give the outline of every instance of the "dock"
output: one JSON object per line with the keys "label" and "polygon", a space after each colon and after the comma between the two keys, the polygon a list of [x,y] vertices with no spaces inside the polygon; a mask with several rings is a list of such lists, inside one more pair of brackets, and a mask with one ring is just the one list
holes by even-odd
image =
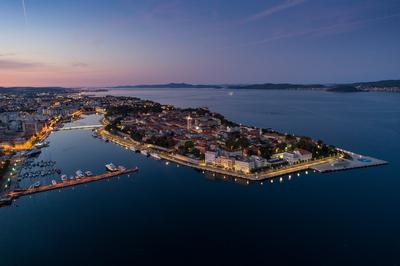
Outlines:
{"label": "dock", "polygon": [[362,155],[347,151],[344,151],[352,157],[348,159],[343,158],[339,158],[332,162],[316,165],[310,168],[317,171],[321,173],[340,171],[351,169],[371,167],[384,165],[388,164],[388,162],[371,157]]}
{"label": "dock", "polygon": [[7,198],[7,200],[0,202],[0,206],[10,204],[13,200],[23,196],[26,196],[39,193],[71,187],[89,183],[118,176],[133,173],[139,171],[139,167],[134,167],[136,168],[115,171],[113,172],[107,172],[99,175],[83,177],[78,179],[66,180],[62,182],[55,184],[44,185],[42,186],[24,189],[20,189],[11,191],[4,195],[4,198]]}

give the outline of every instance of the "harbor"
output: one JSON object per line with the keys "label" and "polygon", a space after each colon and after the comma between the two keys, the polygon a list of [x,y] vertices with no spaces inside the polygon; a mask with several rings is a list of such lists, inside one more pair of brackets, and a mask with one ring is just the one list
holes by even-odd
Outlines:
{"label": "harbor", "polygon": [[20,197],[49,191],[61,189],[69,187],[76,186],[89,183],[127,174],[136,173],[134,172],[140,171],[138,167],[128,169],[117,169],[114,171],[110,171],[99,175],[91,176],[84,176],[77,178],[71,179],[67,179],[63,181],[58,183],[53,181],[52,184],[46,185],[41,186],[40,184],[32,186],[26,189],[16,189],[5,194],[0,201],[0,206],[8,205],[12,203],[12,201]]}

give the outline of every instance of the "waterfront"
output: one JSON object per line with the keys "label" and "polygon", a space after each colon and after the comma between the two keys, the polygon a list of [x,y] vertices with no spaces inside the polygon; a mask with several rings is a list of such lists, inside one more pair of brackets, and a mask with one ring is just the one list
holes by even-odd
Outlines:
{"label": "waterfront", "polygon": [[[400,218],[398,188],[400,183],[397,179],[399,160],[396,156],[399,149],[400,125],[399,94],[340,94],[317,92],[275,91],[235,91],[232,97],[226,90],[127,90],[122,93],[180,106],[208,106],[232,119],[243,123],[312,136],[353,151],[384,159],[390,162],[388,166],[325,174],[311,174],[275,182],[242,186],[234,182],[210,182],[211,177],[189,168],[154,160],[91,137],[91,131],[83,130],[54,132],[49,136],[50,146],[44,150],[38,159],[55,160],[58,167],[68,174],[73,174],[77,169],[90,170],[96,173],[104,172],[104,163],[112,162],[130,167],[139,166],[142,171],[130,177],[122,177],[65,190],[51,192],[20,199],[16,205],[0,210],[2,230],[0,234],[2,259],[6,266],[40,261],[41,253],[54,262],[62,251],[72,249],[71,253],[64,257],[62,263],[95,264],[118,262],[126,260],[136,261],[140,264],[161,262],[161,258],[172,259],[176,262],[219,264],[217,263],[272,263],[302,262],[325,264],[397,264],[397,252],[400,248],[398,223]],[[74,124],[95,124],[97,117],[91,116]],[[201,255],[206,251],[211,261]]]}

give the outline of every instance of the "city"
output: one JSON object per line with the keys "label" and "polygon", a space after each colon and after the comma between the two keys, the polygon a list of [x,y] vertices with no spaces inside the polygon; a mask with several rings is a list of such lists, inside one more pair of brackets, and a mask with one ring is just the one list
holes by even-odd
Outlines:
{"label": "city", "polygon": [[[133,151],[139,152],[154,159],[162,159],[216,174],[225,175],[252,181],[260,181],[289,174],[295,174],[301,171],[312,170],[322,172],[333,171],[386,164],[385,161],[354,154],[305,136],[298,136],[280,133],[270,128],[259,128],[238,124],[229,120],[222,115],[211,111],[207,107],[183,109],[133,97],[94,96],[80,90],[68,90],[60,92],[49,92],[45,89],[33,89],[29,91],[22,91],[15,89],[3,95],[0,104],[3,111],[0,115],[1,121],[1,168],[2,174],[1,203],[10,203],[16,196],[15,192],[36,193],[43,184],[36,182],[23,189],[19,184],[23,177],[32,176],[32,173],[22,175],[21,171],[27,160],[40,154],[40,149],[48,146],[46,139],[52,131],[72,129],[93,128],[93,136],[107,141],[111,140]],[[104,114],[101,124],[67,128],[62,124],[79,120],[81,116],[94,113]],[[52,182],[54,186],[39,191],[60,188],[55,178]],[[70,186],[70,181],[61,177],[61,183]],[[77,171],[76,179],[82,178]],[[57,169],[57,174],[61,176],[61,170]]]}
{"label": "city", "polygon": [[233,1],[229,0],[1,0],[0,8],[0,266],[60,266],[195,265],[204,266],[303,265],[307,266],[334,265],[391,266],[400,265],[400,195],[399,191],[400,141],[400,0],[262,0]]}

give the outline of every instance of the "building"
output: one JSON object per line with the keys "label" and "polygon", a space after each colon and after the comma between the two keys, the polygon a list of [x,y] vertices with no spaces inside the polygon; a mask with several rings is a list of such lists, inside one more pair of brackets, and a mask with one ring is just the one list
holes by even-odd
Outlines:
{"label": "building", "polygon": [[205,163],[208,164],[212,164],[212,165],[216,163],[216,156],[217,158],[216,152],[208,151],[206,151],[205,154]]}
{"label": "building", "polygon": [[293,152],[298,156],[300,161],[307,161],[312,160],[312,153],[306,150],[302,149],[298,149]]}
{"label": "building", "polygon": [[246,173],[246,174],[250,173],[255,169],[255,165],[254,161],[250,161],[250,160],[247,161],[235,160],[234,165],[234,170],[240,172]]}
{"label": "building", "polygon": [[231,169],[233,169],[234,164],[234,160],[224,156],[221,156],[217,157],[215,161],[217,163],[215,164],[224,168]]}

